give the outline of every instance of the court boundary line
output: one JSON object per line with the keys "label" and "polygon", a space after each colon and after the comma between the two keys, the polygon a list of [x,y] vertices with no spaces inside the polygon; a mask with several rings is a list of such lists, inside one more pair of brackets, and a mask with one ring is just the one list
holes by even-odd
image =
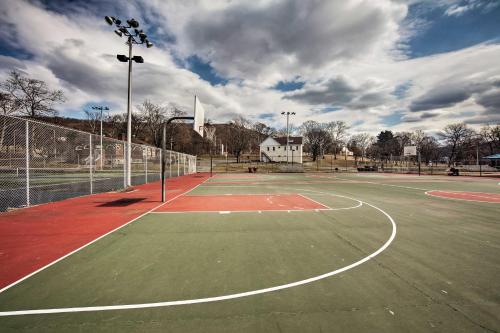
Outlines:
{"label": "court boundary line", "polygon": [[324,204],[317,201],[306,196],[299,193],[296,193],[300,196],[315,203],[325,207],[329,209],[329,210],[333,209],[327,205]]}
{"label": "court boundary line", "polygon": [[[426,189],[414,187],[400,185],[388,184],[380,183],[369,181],[362,181],[361,183],[373,184],[378,185],[384,186],[388,186],[402,188],[410,189],[427,191],[431,191],[430,189]],[[348,179],[338,178],[341,179],[349,181],[353,181]]]}
{"label": "court boundary line", "polygon": [[343,197],[369,206],[382,213],[388,219],[392,226],[392,231],[388,240],[379,248],[374,252],[351,264],[329,272],[316,276],[286,284],[244,292],[231,294],[226,295],[184,300],[149,303],[99,306],[59,308],[31,310],[21,310],[0,312],[0,317],[41,314],[70,313],[104,311],[132,309],[136,309],[153,308],[216,302],[267,293],[307,284],[333,276],[356,267],[370,260],[378,255],[388,248],[395,238],[397,231],[397,227],[395,221],[387,212],[376,206],[358,199],[340,195],[311,190],[305,190],[307,191],[326,194],[333,196]]}
{"label": "court boundary line", "polygon": [[183,193],[179,194],[173,198],[156,206],[150,210],[144,213],[120,226],[104,234],[93,240],[70,252],[61,257],[38,269],[23,277],[4,287],[0,290],[0,294],[9,289],[31,277],[54,265],[68,257],[80,251],[96,242],[105,237],[126,226],[148,214],[152,212],[156,209],[164,205],[193,190],[204,183],[208,178],[202,182],[189,190]]}
{"label": "court boundary line", "polygon": [[448,197],[436,195],[429,193],[434,191],[439,192],[458,193],[480,193],[487,194],[484,192],[477,192],[457,191],[437,190],[429,190],[425,192],[425,196],[426,195],[430,197],[436,197],[436,198],[452,200],[460,201],[477,202],[491,204],[499,204],[499,202],[486,201],[457,198]]}

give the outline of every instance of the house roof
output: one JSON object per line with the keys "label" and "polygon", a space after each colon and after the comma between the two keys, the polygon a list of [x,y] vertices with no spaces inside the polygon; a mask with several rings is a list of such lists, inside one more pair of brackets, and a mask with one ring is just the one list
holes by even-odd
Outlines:
{"label": "house roof", "polygon": [[[302,144],[302,137],[294,137],[290,136],[289,139],[289,143],[292,144]],[[278,137],[272,138],[275,140],[280,144],[282,145],[286,145],[286,136],[282,136],[284,137]]]}
{"label": "house roof", "polygon": [[492,155],[488,156],[482,158],[484,159],[488,159],[495,160],[500,159],[500,154],[493,154],[495,155]]}

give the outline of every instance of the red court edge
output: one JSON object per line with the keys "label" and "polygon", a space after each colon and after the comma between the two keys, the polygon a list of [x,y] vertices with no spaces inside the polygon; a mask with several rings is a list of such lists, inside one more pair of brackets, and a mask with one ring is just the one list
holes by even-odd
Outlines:
{"label": "red court edge", "polygon": [[329,207],[316,202],[304,196],[296,194],[258,194],[256,195],[224,195],[194,196],[190,195],[181,197],[155,210],[155,212],[193,212],[216,211],[277,211],[300,210],[325,209],[329,209]]}
{"label": "red court edge", "polygon": [[453,199],[463,200],[468,201],[478,201],[483,202],[500,203],[500,194],[494,193],[472,192],[465,192],[443,191],[434,190],[426,192],[428,195],[446,198]]}
{"label": "red court edge", "polygon": [[[69,199],[0,214],[0,289],[4,288],[35,271],[47,265],[103,235],[131,221],[161,204],[161,187],[159,182],[134,187],[135,191],[125,192],[111,192]],[[167,199],[186,193],[207,179],[209,174],[192,174],[167,180]]]}

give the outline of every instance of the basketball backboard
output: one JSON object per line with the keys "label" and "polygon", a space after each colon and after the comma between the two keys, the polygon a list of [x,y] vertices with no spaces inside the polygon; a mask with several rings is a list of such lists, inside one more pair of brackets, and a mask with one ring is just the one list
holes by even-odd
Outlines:
{"label": "basketball backboard", "polygon": [[194,120],[193,127],[194,131],[198,133],[202,138],[204,134],[204,119],[205,111],[203,106],[198,97],[195,94],[194,109]]}
{"label": "basketball backboard", "polygon": [[417,147],[415,146],[405,146],[404,149],[404,156],[416,156],[417,154]]}

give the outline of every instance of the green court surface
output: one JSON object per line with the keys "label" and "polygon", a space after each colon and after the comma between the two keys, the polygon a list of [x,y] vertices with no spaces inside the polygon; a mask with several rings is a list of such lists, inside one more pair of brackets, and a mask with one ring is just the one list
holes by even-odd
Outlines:
{"label": "green court surface", "polygon": [[[500,194],[499,179],[433,176],[330,174],[221,174],[170,203],[192,196],[220,198],[248,194],[247,201],[256,203],[253,210],[238,211],[229,206],[223,211],[207,212],[195,205],[191,210],[155,211],[146,215],[0,294],[0,311],[55,309],[53,313],[0,316],[0,332],[352,332],[500,332],[500,203],[459,200],[429,196],[425,193],[430,190],[475,192]],[[304,209],[278,204],[272,212],[258,205],[256,195],[269,195],[268,200],[277,194],[300,194],[306,202],[320,204],[328,209]],[[109,310],[105,307],[115,305],[128,307]]]}

